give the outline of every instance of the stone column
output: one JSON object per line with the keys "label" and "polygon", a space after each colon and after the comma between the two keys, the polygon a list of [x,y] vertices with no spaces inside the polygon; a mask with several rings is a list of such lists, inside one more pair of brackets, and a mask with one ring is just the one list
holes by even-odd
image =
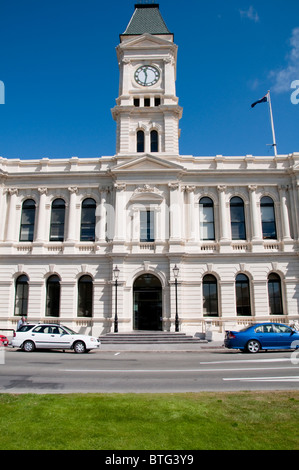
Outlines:
{"label": "stone column", "polygon": [[47,192],[47,188],[38,188],[38,192],[40,193],[39,207],[38,212],[37,224],[36,239],[35,241],[40,242],[44,242],[45,240],[46,217],[46,204]]}
{"label": "stone column", "polygon": [[219,206],[220,236],[220,241],[227,241],[230,239],[229,232],[229,222],[230,218],[228,216],[226,205],[226,186],[222,185],[220,185],[216,188],[218,189],[219,197]]}
{"label": "stone column", "polygon": [[16,220],[16,205],[17,201],[18,191],[16,188],[10,188],[7,190],[7,194],[11,197],[9,197],[9,207],[7,220],[6,241],[10,242],[15,241],[16,223],[20,224],[20,220]]}
{"label": "stone column", "polygon": [[114,183],[115,193],[115,229],[114,240],[119,241],[125,241],[126,219],[125,196],[125,191],[126,185],[125,183]]}
{"label": "stone column", "polygon": [[257,186],[253,185],[249,185],[248,187],[250,199],[250,206],[251,224],[251,228],[252,240],[261,240],[262,236],[261,235],[260,215],[257,210],[256,193]]}
{"label": "stone column", "polygon": [[136,243],[138,243],[140,240],[140,209],[138,206],[134,206],[132,209],[132,241]]}
{"label": "stone column", "polygon": [[[186,217],[187,215],[186,225],[186,229],[185,236],[186,240],[193,241],[195,240],[195,223],[196,217],[194,214],[194,194],[195,186],[190,186],[186,185],[184,189],[187,195],[187,210]],[[199,206],[198,209],[199,211]]]}
{"label": "stone column", "polygon": [[69,187],[68,189],[70,193],[70,198],[68,216],[68,227],[67,238],[67,242],[73,242],[73,244],[76,240],[76,207],[78,188],[76,187]]}
{"label": "stone column", "polygon": [[287,199],[287,187],[285,186],[280,186],[279,188],[280,200],[281,210],[282,230],[282,238],[285,240],[291,240],[290,231],[289,216],[288,212]]}
{"label": "stone column", "polygon": [[181,240],[181,207],[179,202],[179,196],[180,186],[178,182],[173,183],[169,183],[168,185],[170,189],[170,215],[169,213],[170,219],[170,239],[177,240]]}
{"label": "stone column", "polygon": [[160,242],[162,239],[162,232],[161,213],[161,206],[157,206],[156,208],[155,206],[155,212],[154,210],[155,216],[154,226],[155,228],[155,240],[156,242]]}
{"label": "stone column", "polygon": [[[7,207],[5,191],[3,187],[1,187],[0,190],[0,220],[5,221],[6,219]],[[2,241],[4,240],[5,232],[5,223],[2,223],[0,227],[0,241]]]}
{"label": "stone column", "polygon": [[106,209],[107,195],[108,189],[106,188],[100,188],[101,195],[100,212],[100,216],[99,231],[98,238],[100,242],[105,242],[106,238],[106,230],[107,216]]}
{"label": "stone column", "polygon": [[169,215],[169,209],[164,198],[161,203],[160,209],[161,207],[160,218],[159,216],[161,226],[160,228],[160,232],[161,240],[164,241],[168,239],[169,237],[169,225],[168,221]]}

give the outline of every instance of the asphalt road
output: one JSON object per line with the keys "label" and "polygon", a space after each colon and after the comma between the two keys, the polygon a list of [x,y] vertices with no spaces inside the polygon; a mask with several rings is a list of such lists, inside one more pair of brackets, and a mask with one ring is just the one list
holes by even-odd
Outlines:
{"label": "asphalt road", "polygon": [[42,351],[30,353],[8,348],[5,352],[3,364],[0,364],[0,393],[129,393],[150,393],[218,391],[255,390],[299,390],[299,351],[295,353],[287,352],[262,352],[255,356],[227,350],[203,350],[194,352],[178,351],[149,352],[105,351],[92,351],[88,354],[78,355],[71,351]]}

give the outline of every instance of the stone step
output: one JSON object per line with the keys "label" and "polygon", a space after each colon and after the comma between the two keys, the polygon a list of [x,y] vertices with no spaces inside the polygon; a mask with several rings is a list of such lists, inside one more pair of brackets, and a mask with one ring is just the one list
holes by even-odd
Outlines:
{"label": "stone step", "polygon": [[188,335],[184,333],[160,332],[145,332],[141,332],[123,333],[109,333],[105,335],[100,336],[99,338],[102,344],[153,344],[160,343],[158,344],[181,343],[199,343],[203,341],[198,338]]}

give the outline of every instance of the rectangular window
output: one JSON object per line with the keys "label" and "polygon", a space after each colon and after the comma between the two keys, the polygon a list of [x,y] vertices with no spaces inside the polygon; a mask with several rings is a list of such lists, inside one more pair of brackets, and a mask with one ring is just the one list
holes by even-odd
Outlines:
{"label": "rectangular window", "polygon": [[152,211],[146,210],[148,211],[141,211],[140,214],[140,241],[143,242],[152,242],[155,240],[154,221],[154,212]]}
{"label": "rectangular window", "polygon": [[135,107],[139,107],[140,105],[140,99],[139,98],[135,98],[134,101],[134,105]]}
{"label": "rectangular window", "polygon": [[23,203],[21,219],[20,236],[19,240],[21,241],[25,241],[32,242],[34,237],[35,215],[35,202],[32,200],[27,200]]}
{"label": "rectangular window", "polygon": [[21,226],[20,237],[20,241],[32,242],[33,241],[34,233],[34,224],[33,224],[27,223],[29,224],[22,224]]}
{"label": "rectangular window", "polygon": [[200,204],[200,236],[201,240],[215,240],[214,221],[214,214],[213,205],[209,206],[209,205]]}
{"label": "rectangular window", "polygon": [[212,276],[207,275],[204,279],[203,284],[203,312],[204,316],[218,316],[218,300],[217,287],[217,283],[216,279]]}
{"label": "rectangular window", "polygon": [[150,107],[150,98],[145,98],[144,101],[144,106],[146,107]]}
{"label": "rectangular window", "polygon": [[64,241],[64,233],[65,211],[65,204],[63,200],[59,199],[58,199],[53,202],[52,207],[51,219],[50,232],[50,241]]}
{"label": "rectangular window", "polygon": [[93,199],[85,199],[82,204],[81,221],[81,232],[80,241],[95,241],[95,228],[96,216],[95,218],[96,204]]}
{"label": "rectangular window", "polygon": [[276,239],[277,237],[276,231],[276,227],[274,211],[273,207],[261,206],[262,226],[263,238],[266,239]]}
{"label": "rectangular window", "polygon": [[242,275],[244,274],[240,274],[237,276],[236,283],[236,305],[237,315],[244,316],[251,316],[250,293],[249,281],[247,277],[248,276]]}
{"label": "rectangular window", "polygon": [[156,108],[158,106],[160,106],[161,102],[161,98],[159,97],[155,97],[155,104]]}
{"label": "rectangular window", "polygon": [[137,133],[137,152],[139,153],[143,153],[145,148],[145,136],[143,131],[139,130]]}
{"label": "rectangular window", "polygon": [[14,315],[22,316],[26,317],[28,312],[28,291],[29,293],[28,279],[26,276],[22,275],[17,279],[16,284],[15,308],[15,310]]}
{"label": "rectangular window", "polygon": [[233,197],[231,201],[230,209],[231,217],[231,222],[232,240],[246,240],[245,216],[244,209],[244,205],[243,200],[237,197]]}

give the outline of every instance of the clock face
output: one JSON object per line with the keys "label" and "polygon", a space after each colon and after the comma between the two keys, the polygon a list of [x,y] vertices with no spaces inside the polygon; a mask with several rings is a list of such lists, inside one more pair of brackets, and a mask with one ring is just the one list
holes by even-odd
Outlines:
{"label": "clock face", "polygon": [[160,73],[158,69],[153,66],[145,65],[140,67],[139,67],[135,73],[135,79],[138,84],[144,86],[150,86],[154,85],[158,81],[160,77]]}

